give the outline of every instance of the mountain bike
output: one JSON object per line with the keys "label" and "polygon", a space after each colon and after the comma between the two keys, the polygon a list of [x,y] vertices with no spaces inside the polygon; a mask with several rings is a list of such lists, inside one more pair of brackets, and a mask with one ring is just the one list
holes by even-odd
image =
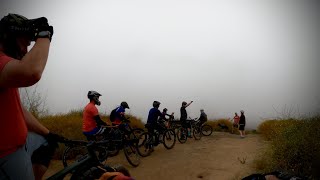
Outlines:
{"label": "mountain bike", "polygon": [[188,121],[187,119],[185,125],[178,128],[177,134],[177,138],[180,143],[184,143],[186,142],[188,137],[190,137],[189,135],[188,128],[186,128],[186,126],[190,127],[190,135],[192,131],[192,136],[193,136],[195,140],[200,140],[202,136],[200,125],[199,127],[197,123],[197,118],[193,119],[192,119],[189,117]]}
{"label": "mountain bike", "polygon": [[[119,171],[119,169],[105,165],[103,165],[97,156],[96,152],[96,148],[110,143],[110,141],[109,140],[97,141],[89,141],[91,142],[84,141],[72,140],[64,139],[66,140],[62,140],[58,143],[62,143],[68,146],[85,146],[87,150],[87,154],[81,158],[76,160],[71,164],[53,175],[47,178],[47,180],[61,180],[65,178],[68,174],[72,174],[70,180],[91,180],[98,179],[103,173],[108,172],[112,172]],[[107,156],[105,156],[105,161],[107,158]]]}
{"label": "mountain bike", "polygon": [[[105,159],[105,156],[114,156],[118,154],[120,150],[123,150],[127,160],[133,167],[137,167],[140,163],[140,157],[137,150],[139,141],[138,137],[144,130],[140,128],[133,128],[129,125],[130,121],[128,120],[124,121],[121,127],[117,126],[105,126],[106,130],[102,135],[102,137],[94,137],[94,140],[100,139],[101,140],[107,140],[110,142],[107,144],[103,144],[103,146],[95,146],[95,150],[98,155],[98,159],[102,162],[103,159]],[[65,150],[63,154],[63,158],[62,159],[64,167],[67,167],[69,163],[78,159],[86,155],[87,151],[86,147],[80,144],[76,145],[68,146]]]}
{"label": "mountain bike", "polygon": [[[154,149],[154,147],[161,143],[163,144],[166,149],[171,149],[174,147],[176,140],[176,136],[174,130],[166,128],[166,127],[163,122],[158,124],[162,127],[161,128],[153,130],[153,133],[148,131],[141,134],[139,137],[138,153],[143,157],[149,156]],[[146,128],[150,129],[150,126],[149,128],[147,124],[146,127]]]}

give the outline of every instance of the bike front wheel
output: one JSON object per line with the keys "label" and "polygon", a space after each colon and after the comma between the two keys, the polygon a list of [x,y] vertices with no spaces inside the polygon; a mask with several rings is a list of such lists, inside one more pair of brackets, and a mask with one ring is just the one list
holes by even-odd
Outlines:
{"label": "bike front wheel", "polygon": [[138,139],[138,149],[137,147],[139,155],[143,157],[146,157],[150,155],[153,149],[153,138],[152,134],[149,133],[149,132],[145,132],[141,134]]}
{"label": "bike front wheel", "polygon": [[166,149],[172,149],[174,147],[176,140],[176,136],[174,131],[170,129],[166,130],[165,131],[162,137],[163,137],[163,144]]}
{"label": "bike front wheel", "polygon": [[201,131],[202,135],[206,136],[210,136],[213,132],[213,128],[209,125],[205,124],[207,125],[203,125],[201,128]]}
{"label": "bike front wheel", "polygon": [[195,139],[196,140],[200,140],[202,136],[202,134],[200,128],[201,127],[197,127],[193,128],[193,135]]}

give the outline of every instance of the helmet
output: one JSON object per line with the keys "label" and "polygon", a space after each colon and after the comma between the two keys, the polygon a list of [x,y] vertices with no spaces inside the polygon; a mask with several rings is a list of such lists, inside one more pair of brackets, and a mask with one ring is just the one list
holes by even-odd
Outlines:
{"label": "helmet", "polygon": [[123,108],[127,108],[130,109],[127,103],[128,102],[122,101],[124,102],[120,102],[122,103],[120,104]]}
{"label": "helmet", "polygon": [[102,95],[95,91],[89,91],[87,95],[87,97],[91,100],[89,101],[94,100],[95,104],[100,105],[101,103],[99,100],[99,96],[103,96]]}
{"label": "helmet", "polygon": [[165,108],[164,107],[163,112],[167,112],[167,108]]}
{"label": "helmet", "polygon": [[187,102],[183,101],[182,104],[182,106],[187,105]]}
{"label": "helmet", "polygon": [[3,17],[0,21],[0,41],[4,47],[4,51],[7,55],[17,59],[21,59],[25,54],[22,53],[16,41],[16,38],[20,36],[27,37],[31,41],[35,40],[35,35],[38,31],[38,27],[48,24],[47,19],[44,17],[39,18],[30,20],[23,16],[18,14],[7,14],[9,15]]}
{"label": "helmet", "polygon": [[201,112],[204,112],[204,109],[200,109]]}
{"label": "helmet", "polygon": [[46,26],[48,25],[48,21],[45,17],[41,17],[36,19],[29,19],[21,15],[17,14],[11,14],[9,13],[8,15],[3,17],[0,21],[0,34],[1,39],[9,38],[7,37],[10,36],[15,36],[13,37],[22,36],[20,35],[29,37],[31,41],[35,40],[35,33],[37,33],[39,27],[42,26]]}
{"label": "helmet", "polygon": [[97,97],[102,96],[102,95],[95,91],[89,91],[87,95],[88,98],[91,99],[94,97]]}
{"label": "helmet", "polygon": [[244,111],[242,110],[239,112],[244,113]]}
{"label": "helmet", "polygon": [[154,101],[153,103],[153,107],[158,108],[159,107],[161,103],[157,101]]}

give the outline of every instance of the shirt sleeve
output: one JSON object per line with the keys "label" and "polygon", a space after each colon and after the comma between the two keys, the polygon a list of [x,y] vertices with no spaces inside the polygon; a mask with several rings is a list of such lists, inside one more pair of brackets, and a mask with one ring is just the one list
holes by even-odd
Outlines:
{"label": "shirt sleeve", "polygon": [[4,56],[0,56],[0,72],[2,72],[2,71],[5,66],[11,59],[10,57],[3,55]]}

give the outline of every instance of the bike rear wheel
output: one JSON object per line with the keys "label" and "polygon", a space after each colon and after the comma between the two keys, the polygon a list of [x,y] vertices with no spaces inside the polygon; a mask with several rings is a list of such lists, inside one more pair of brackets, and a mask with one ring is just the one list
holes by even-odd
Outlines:
{"label": "bike rear wheel", "polygon": [[200,128],[201,127],[194,127],[193,130],[193,135],[195,139],[196,140],[200,140],[202,136],[202,134]]}
{"label": "bike rear wheel", "polygon": [[162,137],[163,137],[163,144],[166,149],[172,149],[174,147],[176,140],[176,136],[174,131],[170,129],[166,130],[165,131]]}
{"label": "bike rear wheel", "polygon": [[187,134],[187,129],[186,129],[182,127],[180,128],[179,128],[176,135],[177,135],[177,138],[179,142],[183,144],[184,143],[187,141],[187,136],[188,132]]}
{"label": "bike rear wheel", "polygon": [[201,131],[202,135],[206,136],[210,136],[213,132],[213,128],[209,125],[205,124],[207,125],[203,125],[201,128]]}

